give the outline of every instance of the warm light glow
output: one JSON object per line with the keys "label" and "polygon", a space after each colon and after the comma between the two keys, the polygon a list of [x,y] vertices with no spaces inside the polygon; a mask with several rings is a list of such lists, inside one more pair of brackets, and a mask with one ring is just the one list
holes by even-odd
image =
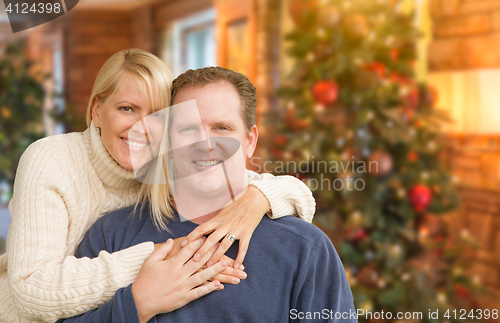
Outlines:
{"label": "warm light glow", "polygon": [[475,70],[455,72],[430,73],[428,79],[429,83],[435,87],[439,95],[437,107],[447,110],[455,122],[444,126],[443,130],[448,133],[465,134],[496,134],[500,133],[500,69],[490,69],[486,70]]}

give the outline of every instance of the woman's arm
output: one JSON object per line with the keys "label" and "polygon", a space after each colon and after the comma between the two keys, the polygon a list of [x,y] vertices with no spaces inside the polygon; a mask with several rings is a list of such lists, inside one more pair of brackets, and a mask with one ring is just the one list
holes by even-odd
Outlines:
{"label": "woman's arm", "polygon": [[[223,285],[214,280],[207,282],[206,280],[220,272],[227,265],[222,262],[217,265],[197,272],[204,262],[195,262],[190,259],[196,251],[203,243],[204,238],[192,243],[181,250],[173,257],[166,260],[167,255],[171,253],[174,244],[172,239],[168,239],[166,243],[161,243],[145,261],[134,283],[125,288],[119,289],[112,300],[98,308],[81,315],[64,320],[64,322],[81,323],[85,322],[134,323],[147,322],[156,314],[172,311],[195,299],[203,296],[213,291],[223,289]],[[102,250],[114,251],[119,247],[120,243],[113,243],[108,230],[104,229],[102,221],[98,221],[89,230],[80,244],[76,253],[77,257],[96,258]],[[215,250],[215,246],[204,258],[205,263]]]}
{"label": "woman's arm", "polygon": [[276,176],[268,173],[260,174],[247,170],[246,172],[248,184],[257,187],[265,196],[269,202],[271,211],[267,213],[270,218],[274,219],[289,215],[297,216],[310,223],[314,217],[316,203],[311,191],[306,184],[301,181],[297,178],[288,175]]}
{"label": "woman's arm", "polygon": [[249,187],[235,202],[226,206],[212,219],[200,225],[187,236],[184,244],[190,243],[204,235],[211,233],[206,242],[199,251],[199,258],[203,257],[213,245],[222,239],[221,244],[209,262],[213,263],[217,262],[233,243],[226,236],[232,233],[239,242],[239,249],[234,268],[238,269],[245,257],[252,234],[265,213],[270,214],[272,219],[274,219],[288,215],[296,215],[311,223],[315,210],[315,201],[311,191],[303,182],[292,176],[274,176],[270,174],[260,174],[247,170],[246,176]]}
{"label": "woman's arm", "polygon": [[[9,285],[12,299],[21,315],[28,319],[53,322],[60,318],[82,314],[103,304],[111,299],[119,288],[127,286],[134,281],[144,260],[150,255],[154,248],[152,242],[147,242],[110,254],[103,250],[96,259],[80,259],[70,256],[81,237],[76,237],[76,241],[68,241],[68,233],[78,228],[75,209],[89,205],[78,205],[74,184],[69,178],[74,177],[67,165],[68,161],[50,140],[41,140],[30,146],[21,158],[16,177],[13,198],[10,205],[12,219],[7,246]],[[92,221],[90,217],[85,221]]]}

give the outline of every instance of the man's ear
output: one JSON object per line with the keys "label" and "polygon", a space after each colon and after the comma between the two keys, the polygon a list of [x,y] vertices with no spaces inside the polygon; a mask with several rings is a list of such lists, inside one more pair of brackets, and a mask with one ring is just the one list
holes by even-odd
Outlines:
{"label": "man's ear", "polygon": [[100,127],[100,119],[101,105],[97,95],[95,96],[94,97],[92,103],[92,121],[93,121],[95,126],[98,127]]}
{"label": "man's ear", "polygon": [[258,139],[258,130],[256,125],[253,125],[249,130],[247,140],[247,154],[246,158],[251,158],[256,148],[257,143]]}

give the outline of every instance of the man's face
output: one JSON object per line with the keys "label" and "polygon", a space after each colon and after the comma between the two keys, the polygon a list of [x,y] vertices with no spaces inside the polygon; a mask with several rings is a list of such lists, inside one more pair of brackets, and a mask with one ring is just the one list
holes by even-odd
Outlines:
{"label": "man's face", "polygon": [[235,195],[243,188],[245,165],[246,159],[251,157],[255,149],[258,135],[256,125],[247,131],[241,115],[242,105],[240,97],[234,86],[227,82],[223,81],[198,87],[187,86],[181,89],[176,96],[173,105],[188,101],[195,100],[197,109],[189,108],[174,108],[171,136],[173,156],[177,172],[177,185],[189,190],[194,194],[203,194],[207,196],[219,196],[224,193],[230,199],[227,178]]}

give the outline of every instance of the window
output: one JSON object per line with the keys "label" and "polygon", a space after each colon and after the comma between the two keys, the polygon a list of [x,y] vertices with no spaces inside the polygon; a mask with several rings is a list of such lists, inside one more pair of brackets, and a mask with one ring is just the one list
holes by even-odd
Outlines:
{"label": "window", "polygon": [[190,16],[184,19],[177,20],[170,26],[165,29],[162,38],[163,43],[161,57],[168,65],[175,77],[189,69],[195,69],[209,66],[213,66],[217,65],[216,58],[215,23],[216,13],[215,9],[209,9],[198,14]]}

